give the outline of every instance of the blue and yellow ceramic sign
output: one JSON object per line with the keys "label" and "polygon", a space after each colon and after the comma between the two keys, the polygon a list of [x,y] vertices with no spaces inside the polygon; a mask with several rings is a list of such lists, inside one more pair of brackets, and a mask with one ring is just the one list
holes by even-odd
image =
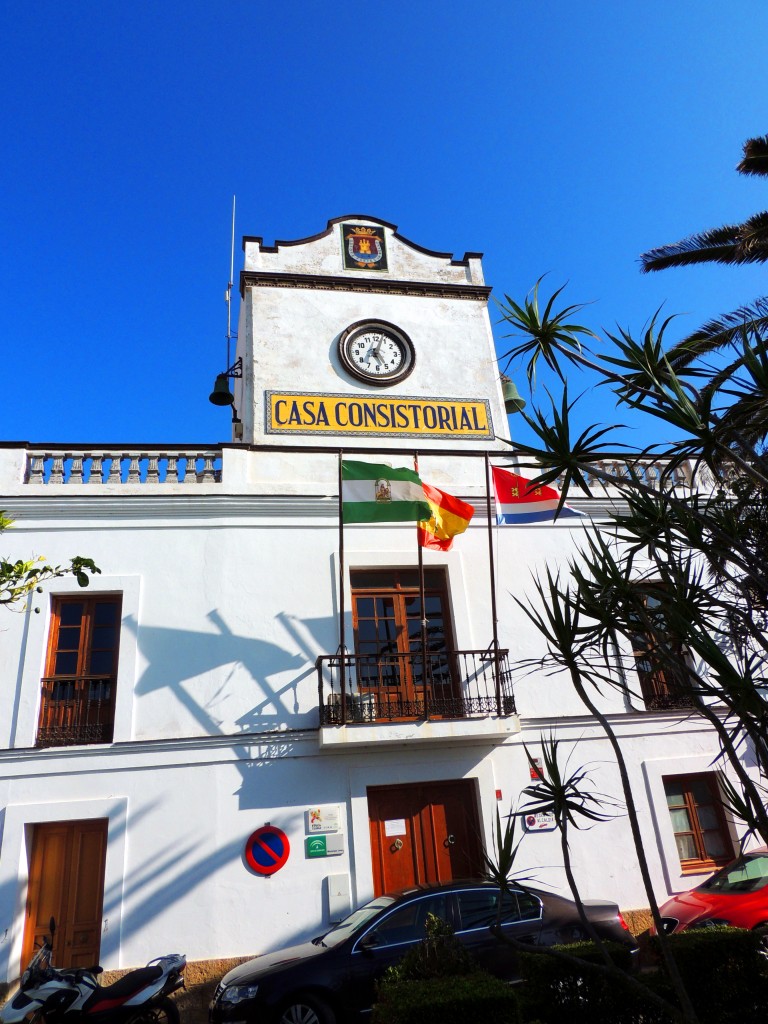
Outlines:
{"label": "blue and yellow ceramic sign", "polygon": [[318,434],[360,436],[440,437],[455,440],[494,439],[488,400],[465,400],[450,398],[415,398],[403,396],[355,396],[336,394],[316,394],[299,392],[267,391],[266,396],[266,433],[271,434]]}

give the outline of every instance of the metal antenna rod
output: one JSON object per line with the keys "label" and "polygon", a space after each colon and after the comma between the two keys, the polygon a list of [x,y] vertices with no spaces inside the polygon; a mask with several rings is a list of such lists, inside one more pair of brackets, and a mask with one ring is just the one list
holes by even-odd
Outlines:
{"label": "metal antenna rod", "polygon": [[232,206],[231,249],[230,270],[228,283],[226,292],[227,314],[227,332],[226,336],[227,346],[227,367],[231,365],[231,355],[230,344],[232,336],[231,327],[231,294],[233,286],[234,266],[235,228],[236,195],[233,195]]}

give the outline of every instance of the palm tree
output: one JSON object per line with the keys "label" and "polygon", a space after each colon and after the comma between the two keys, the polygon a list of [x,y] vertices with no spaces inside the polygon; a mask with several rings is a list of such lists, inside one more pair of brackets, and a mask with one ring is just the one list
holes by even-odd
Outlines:
{"label": "palm tree", "polygon": [[[672,267],[714,262],[733,265],[768,262],[768,212],[760,212],[741,224],[728,225],[692,235],[677,242],[647,251],[640,256],[643,272],[654,272]],[[707,322],[672,348],[667,355],[675,371],[682,370],[692,362],[710,352],[746,342],[762,346],[768,338],[768,297],[763,297],[732,312]],[[736,170],[743,174],[768,176],[768,135],[747,140],[743,148],[743,157]]]}

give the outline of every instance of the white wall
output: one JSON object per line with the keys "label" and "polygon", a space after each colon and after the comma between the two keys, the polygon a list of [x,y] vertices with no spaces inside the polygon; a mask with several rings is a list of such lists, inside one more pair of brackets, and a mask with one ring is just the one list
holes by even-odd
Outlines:
{"label": "white wall", "polygon": [[[319,749],[315,657],[337,648],[338,534],[334,500],[319,497],[281,504],[255,495],[235,505],[227,495],[166,498],[160,513],[153,495],[108,500],[112,515],[95,515],[93,499],[77,498],[77,514],[49,515],[45,501],[28,502],[15,528],[3,535],[4,552],[14,558],[42,551],[52,563],[82,552],[103,568],[88,590],[124,593],[115,742],[112,746],[32,752],[52,593],[72,593],[73,580],[54,581],[21,612],[3,611],[0,669],[13,714],[2,721],[0,795],[6,808],[0,871],[0,919],[10,922],[0,950],[12,975],[20,954],[29,825],[38,821],[108,816],[110,823],[103,945],[105,966],[134,965],[173,946],[196,958],[254,953],[316,933],[329,923],[324,879],[331,873],[349,873],[353,903],[372,895],[366,787],[459,777],[476,779],[488,848],[496,812],[517,804],[529,777],[522,742],[535,754],[542,736],[555,729],[574,762],[594,765],[596,789],[619,798],[618,777],[607,741],[587,716],[565,677],[517,670],[515,689],[523,731],[501,743],[421,744],[342,751]],[[683,886],[660,785],[661,774],[707,769],[716,752],[713,735],[698,722],[668,714],[628,713],[622,699],[609,693],[601,700],[623,739],[660,899]],[[580,535],[581,525],[493,529],[500,639],[516,667],[543,654],[542,641],[513,599],[531,590],[530,575],[548,564],[563,564]],[[448,554],[425,552],[425,563],[447,565],[457,646],[484,649],[492,640],[487,528],[481,506],[472,525]],[[615,819],[572,837],[573,863],[585,897],[615,898],[625,909],[646,905],[625,818],[620,812]],[[345,530],[347,572],[352,567],[417,563],[413,527],[380,525]],[[307,862],[303,849],[303,813],[309,806],[325,802],[342,806],[346,853],[340,858]],[[268,820],[288,832],[294,850],[286,867],[271,879],[256,878],[242,861],[245,838]],[[528,834],[521,849],[521,869],[534,872],[537,884],[565,891],[557,833]]]}

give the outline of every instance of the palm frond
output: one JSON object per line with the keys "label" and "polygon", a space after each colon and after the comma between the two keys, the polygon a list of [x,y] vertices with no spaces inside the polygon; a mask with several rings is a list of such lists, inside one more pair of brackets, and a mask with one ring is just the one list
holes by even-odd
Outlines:
{"label": "palm frond", "polygon": [[739,225],[730,225],[689,236],[675,243],[652,249],[640,255],[641,269],[643,273],[653,272],[676,266],[682,266],[710,262],[729,264],[736,262],[736,251],[739,240]]}
{"label": "palm frond", "polygon": [[596,334],[584,326],[570,322],[570,318],[582,310],[584,305],[570,305],[554,313],[554,304],[566,286],[562,286],[551,295],[541,313],[539,302],[539,289],[543,278],[539,278],[521,305],[505,294],[506,303],[498,302],[503,319],[513,330],[504,338],[522,336],[524,340],[500,356],[508,364],[522,358],[528,359],[526,370],[529,386],[533,386],[536,376],[536,368],[539,357],[564,381],[564,371],[559,360],[572,361],[575,354],[586,350],[584,338],[598,339]]}
{"label": "palm frond", "polygon": [[672,267],[712,262],[735,265],[768,261],[768,213],[762,212],[751,217],[742,224],[728,225],[691,235],[675,243],[650,250],[640,255],[641,269],[644,273],[658,271]]}
{"label": "palm frond", "polygon": [[741,307],[734,311],[708,321],[691,334],[672,347],[667,353],[668,360],[674,371],[678,372],[688,366],[692,362],[714,351],[721,349],[748,338],[753,341],[761,341],[768,337],[768,297],[760,297],[750,304]]}
{"label": "palm frond", "polygon": [[541,736],[542,763],[541,768],[524,743],[523,747],[531,770],[536,773],[536,780],[522,790],[529,799],[522,809],[531,813],[550,813],[554,815],[557,826],[561,831],[571,826],[580,830],[590,825],[611,820],[619,806],[616,800],[605,794],[592,790],[591,769],[585,765],[569,772],[568,763],[561,764],[558,752],[561,740],[550,737]]}
{"label": "palm frond", "polygon": [[506,816],[506,824],[502,827],[501,815],[497,807],[494,840],[494,851],[492,855],[484,851],[483,856],[485,864],[487,877],[494,882],[504,891],[508,890],[509,883],[523,837],[516,838],[517,814],[513,812]]}
{"label": "palm frond", "polygon": [[768,135],[749,139],[745,142],[743,148],[743,157],[736,168],[739,173],[763,176],[768,175]]}
{"label": "palm frond", "polygon": [[569,402],[567,384],[563,389],[560,409],[547,391],[551,408],[547,414],[535,407],[532,417],[522,412],[523,419],[542,442],[544,448],[538,448],[519,442],[516,447],[522,453],[533,457],[543,469],[534,482],[535,486],[555,484],[560,486],[560,499],[555,516],[560,514],[570,488],[577,488],[587,495],[591,494],[588,479],[593,464],[599,460],[605,448],[604,436],[616,428],[622,428],[622,423],[608,427],[584,430],[577,439],[572,439],[570,414],[575,402]]}
{"label": "palm frond", "polygon": [[759,263],[768,261],[768,212],[761,212],[750,217],[740,228],[740,234],[739,255],[736,263]]}

